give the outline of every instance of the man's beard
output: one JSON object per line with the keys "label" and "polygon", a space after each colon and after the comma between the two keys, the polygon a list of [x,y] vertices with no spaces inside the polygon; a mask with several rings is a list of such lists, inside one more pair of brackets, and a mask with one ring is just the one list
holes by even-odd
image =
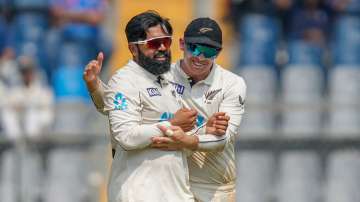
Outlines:
{"label": "man's beard", "polygon": [[163,55],[167,58],[166,59],[165,61],[158,61],[158,60],[145,56],[140,50],[139,52],[139,65],[145,69],[149,72],[155,75],[159,75],[169,71],[170,70],[171,62],[171,52],[169,51],[158,51],[154,56],[155,59],[156,57],[156,56]]}

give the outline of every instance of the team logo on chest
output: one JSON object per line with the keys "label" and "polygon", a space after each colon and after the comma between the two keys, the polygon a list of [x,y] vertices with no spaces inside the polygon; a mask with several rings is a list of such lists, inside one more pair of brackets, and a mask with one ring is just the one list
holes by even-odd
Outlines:
{"label": "team logo on chest", "polygon": [[113,102],[115,111],[116,110],[126,110],[128,105],[127,102],[126,98],[125,97],[122,93],[118,92],[117,94],[116,92]]}
{"label": "team logo on chest", "polygon": [[174,87],[176,91],[179,95],[183,95],[185,88],[186,87],[182,85],[174,82],[170,82]]}
{"label": "team logo on chest", "polygon": [[214,90],[210,90],[206,92],[204,96],[205,96],[205,103],[207,104],[211,104],[215,97],[222,89],[218,89]]}
{"label": "team logo on chest", "polygon": [[146,89],[150,97],[157,96],[161,96],[161,95],[160,91],[156,88],[148,88]]}

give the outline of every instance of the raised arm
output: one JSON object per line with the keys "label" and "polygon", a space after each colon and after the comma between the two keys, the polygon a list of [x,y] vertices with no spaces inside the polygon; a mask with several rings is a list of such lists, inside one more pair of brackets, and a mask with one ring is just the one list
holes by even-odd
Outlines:
{"label": "raised arm", "polygon": [[101,51],[98,55],[96,60],[91,60],[86,66],[83,73],[83,80],[85,81],[88,91],[97,110],[101,113],[105,115],[107,115],[107,114],[104,109],[105,106],[104,101],[104,92],[108,87],[105,83],[100,80],[99,75],[101,71],[104,58],[104,55]]}

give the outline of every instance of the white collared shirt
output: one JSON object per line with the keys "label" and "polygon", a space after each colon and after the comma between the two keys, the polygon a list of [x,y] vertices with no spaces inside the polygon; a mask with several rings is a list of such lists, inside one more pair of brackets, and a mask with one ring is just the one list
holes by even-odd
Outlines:
{"label": "white collared shirt", "polygon": [[[198,185],[211,184],[215,190],[224,185],[235,185],[236,171],[235,164],[235,138],[238,134],[239,127],[244,110],[244,104],[246,92],[246,85],[244,81],[240,76],[236,75],[214,63],[211,71],[207,78],[196,83],[191,87],[187,76],[180,67],[180,61],[173,65],[172,71],[175,81],[184,85],[183,100],[193,107],[204,116],[205,122],[214,112],[225,112],[230,118],[229,125],[223,140],[224,150],[208,152],[194,152],[188,161],[189,167],[191,188],[197,198],[196,190],[192,187],[201,189],[203,187]],[[203,144],[211,144],[212,141],[217,141],[208,135],[209,142]],[[200,134],[199,137],[201,137],[205,134]],[[222,144],[218,142],[216,144]]]}
{"label": "white collared shirt", "polygon": [[117,150],[113,161],[109,189],[109,201],[113,202],[124,201],[161,201],[166,202],[170,201],[175,202],[194,201],[193,196],[190,190],[188,178],[188,167],[185,154],[181,151],[163,151],[156,149],[148,148],[151,142],[150,138],[156,135],[161,136],[162,134],[156,125],[160,123],[170,125],[165,120],[169,119],[179,108],[179,104],[172,93],[173,86],[167,80],[172,77],[168,74],[163,75],[164,79],[158,82],[158,78],[141,67],[131,59],[128,64],[116,72],[112,77],[105,92],[105,110],[109,115],[109,120],[113,146]]}
{"label": "white collared shirt", "polygon": [[[202,191],[208,189],[226,190],[227,188],[234,189],[235,184],[235,138],[238,134],[238,130],[244,110],[244,104],[246,93],[246,84],[242,78],[215,64],[208,77],[204,80],[198,82],[191,87],[187,76],[180,67],[180,62],[173,64],[170,73],[174,76],[173,80],[169,75],[170,81],[175,87],[176,93],[184,103],[182,107],[195,108],[199,113],[197,121],[199,125],[203,124],[214,113],[219,111],[224,112],[230,116],[229,126],[225,135],[220,137],[212,135],[204,134],[205,130],[198,130],[199,144],[199,149],[205,151],[214,151],[212,152],[196,152],[188,159],[191,187],[197,198],[206,201],[208,200],[197,194],[197,190]],[[107,89],[108,85],[101,85],[101,87],[91,95],[99,112],[103,113],[102,100],[102,93],[103,89]],[[205,188],[200,185],[210,185]],[[211,197],[210,195],[204,197]]]}

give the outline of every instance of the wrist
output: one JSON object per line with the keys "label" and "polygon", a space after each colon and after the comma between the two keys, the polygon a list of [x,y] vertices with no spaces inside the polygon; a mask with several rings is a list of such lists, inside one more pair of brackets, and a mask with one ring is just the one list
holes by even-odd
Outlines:
{"label": "wrist", "polygon": [[198,136],[194,135],[190,135],[192,136],[187,136],[191,138],[191,143],[188,148],[188,149],[193,150],[193,151],[198,149],[199,141],[199,140]]}
{"label": "wrist", "polygon": [[97,78],[91,81],[87,81],[86,84],[89,91],[91,93],[95,92],[97,89],[98,91],[98,89],[100,85],[100,80]]}
{"label": "wrist", "polygon": [[167,121],[173,126],[179,126],[179,125],[176,120],[175,118],[172,118]]}

